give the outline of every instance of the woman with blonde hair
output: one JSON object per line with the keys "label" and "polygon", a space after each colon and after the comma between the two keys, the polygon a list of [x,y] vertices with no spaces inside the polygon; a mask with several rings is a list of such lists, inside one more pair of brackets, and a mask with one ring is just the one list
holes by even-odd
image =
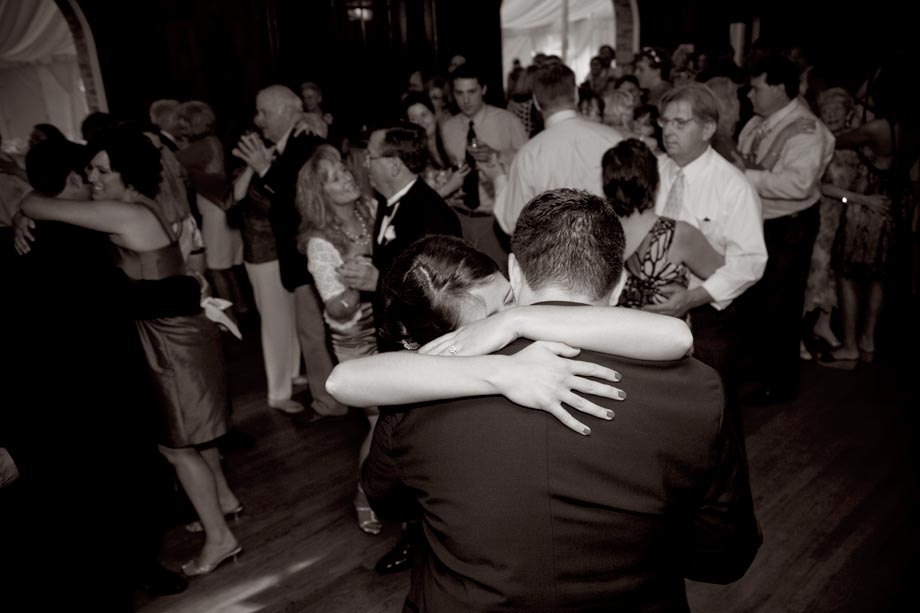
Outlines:
{"label": "woman with blonde hair", "polygon": [[[343,163],[339,152],[331,145],[320,145],[301,168],[298,178],[296,204],[302,220],[298,242],[299,249],[307,255],[309,269],[324,305],[324,316],[329,328],[332,347],[339,363],[374,354],[377,350],[372,305],[359,291],[344,285],[337,270],[345,261],[356,257],[369,259],[371,254],[375,204],[373,200],[363,195],[353,175]],[[382,527],[359,487],[355,500],[360,529],[371,534],[378,534]],[[365,412],[371,425],[360,450],[358,466],[367,455],[378,413],[376,407],[366,407]]]}

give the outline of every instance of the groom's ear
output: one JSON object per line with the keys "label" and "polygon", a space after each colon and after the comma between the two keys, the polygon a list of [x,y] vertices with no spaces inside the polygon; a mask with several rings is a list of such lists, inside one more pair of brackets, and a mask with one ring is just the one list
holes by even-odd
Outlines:
{"label": "groom's ear", "polygon": [[518,263],[513,253],[508,255],[509,282],[510,282],[513,294],[517,301],[520,297],[523,282],[523,276]]}

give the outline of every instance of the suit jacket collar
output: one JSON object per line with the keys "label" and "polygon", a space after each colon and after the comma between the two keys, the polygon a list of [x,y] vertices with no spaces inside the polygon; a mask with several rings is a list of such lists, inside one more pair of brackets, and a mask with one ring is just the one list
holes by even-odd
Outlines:
{"label": "suit jacket collar", "polygon": [[398,202],[412,189],[419,179],[417,175],[416,178],[411,181],[402,188],[387,199],[386,203],[387,209],[391,208]]}

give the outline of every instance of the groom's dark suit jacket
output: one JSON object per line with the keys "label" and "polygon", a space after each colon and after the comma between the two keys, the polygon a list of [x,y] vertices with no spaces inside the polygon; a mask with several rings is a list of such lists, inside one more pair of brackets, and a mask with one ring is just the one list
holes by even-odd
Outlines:
{"label": "groom's dark suit jacket", "polygon": [[276,241],[281,280],[284,287],[289,291],[294,291],[297,287],[314,283],[308,270],[307,259],[297,248],[297,238],[300,230],[301,218],[296,206],[296,190],[299,171],[315,150],[324,140],[314,135],[304,134],[295,137],[292,133],[287,142],[284,152],[274,160],[264,177],[254,176],[249,187],[267,199],[271,204],[268,215]]}
{"label": "groom's dark suit jacket", "polygon": [[[382,413],[376,428],[370,453],[363,469],[363,487],[379,516],[400,520],[420,512],[428,548],[416,563],[405,611],[464,612],[501,610],[687,611],[684,579],[721,583],[738,580],[750,565],[762,540],[754,514],[743,447],[725,416],[721,384],[717,372],[692,357],[670,362],[649,362],[584,351],[577,359],[607,366],[623,374],[621,386],[629,396],[622,402],[591,398],[599,404],[616,410],[614,421],[589,420],[592,433],[585,438],[563,427],[548,413],[522,408],[499,396],[470,398]],[[519,340],[500,353],[516,353],[530,342]]]}

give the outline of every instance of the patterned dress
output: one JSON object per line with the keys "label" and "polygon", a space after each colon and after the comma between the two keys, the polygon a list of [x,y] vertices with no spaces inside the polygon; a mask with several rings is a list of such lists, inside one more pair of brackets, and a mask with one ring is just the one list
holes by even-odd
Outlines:
{"label": "patterned dress", "polygon": [[893,191],[891,170],[876,168],[871,152],[859,151],[860,164],[850,190],[863,194],[889,197],[889,205],[885,213],[878,213],[864,206],[846,205],[833,247],[833,264],[836,271],[844,276],[877,279],[883,278],[887,271],[891,245],[893,223],[891,201]]}
{"label": "patterned dress", "polygon": [[[813,248],[805,295],[804,313],[819,309],[828,313],[837,306],[837,293],[836,282],[832,269],[832,249],[838,230],[840,219],[845,205],[838,199],[823,195],[820,202],[820,225]],[[859,160],[855,151],[837,149],[824,175],[823,182],[848,190],[858,172]]]}
{"label": "patterned dress", "polygon": [[659,217],[640,246],[629,259],[625,265],[629,275],[618,305],[633,308],[640,308],[647,305],[664,303],[668,298],[661,290],[666,286],[677,285],[687,288],[689,281],[688,269],[682,264],[676,264],[669,260],[668,256],[676,228],[676,220],[664,217]]}

